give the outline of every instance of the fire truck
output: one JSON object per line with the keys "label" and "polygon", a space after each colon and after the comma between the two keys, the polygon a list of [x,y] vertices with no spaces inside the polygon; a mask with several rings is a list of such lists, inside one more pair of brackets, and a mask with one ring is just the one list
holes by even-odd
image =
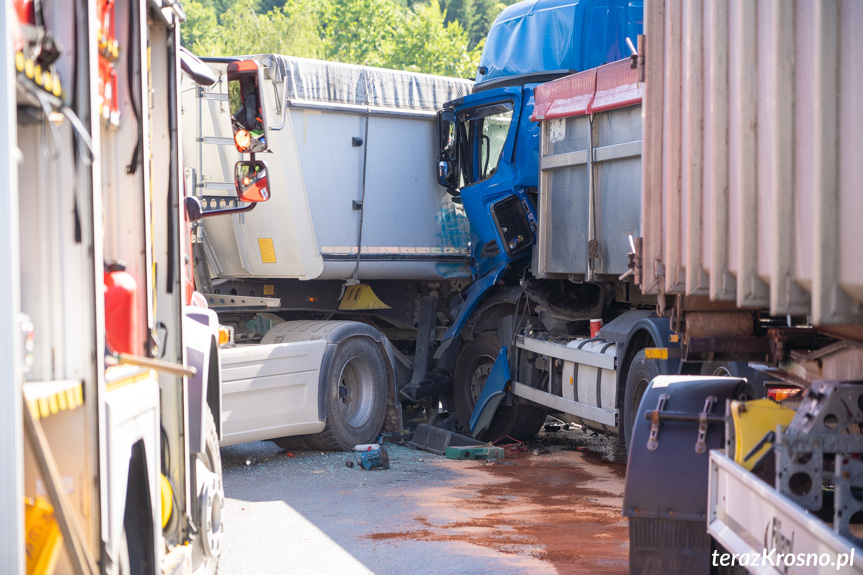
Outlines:
{"label": "fire truck", "polygon": [[[216,573],[220,554],[223,492],[217,428],[220,331],[214,315],[195,297],[188,269],[188,221],[202,216],[196,200],[185,201],[178,117],[181,73],[204,85],[214,80],[198,60],[180,47],[179,26],[186,16],[174,0],[94,0],[48,1],[8,0],[3,7],[0,113],[2,245],[0,253],[1,382],[0,451],[4,459],[0,475],[0,568],[3,573]],[[260,185],[255,185],[255,199],[262,200]]]}

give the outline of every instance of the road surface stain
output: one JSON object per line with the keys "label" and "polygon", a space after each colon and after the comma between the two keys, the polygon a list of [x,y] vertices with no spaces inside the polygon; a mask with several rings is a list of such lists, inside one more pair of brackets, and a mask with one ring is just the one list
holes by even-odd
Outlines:
{"label": "road surface stain", "polygon": [[403,496],[414,498],[420,511],[413,519],[417,527],[395,532],[376,532],[367,536],[370,540],[453,541],[468,543],[518,557],[528,556],[550,563],[560,575],[628,574],[628,524],[621,514],[625,465],[603,462],[589,452],[553,451],[548,454],[537,456],[527,452],[505,461],[514,465],[496,465],[478,461],[440,461],[433,464],[457,470],[456,480],[430,485],[422,485],[404,489]]}

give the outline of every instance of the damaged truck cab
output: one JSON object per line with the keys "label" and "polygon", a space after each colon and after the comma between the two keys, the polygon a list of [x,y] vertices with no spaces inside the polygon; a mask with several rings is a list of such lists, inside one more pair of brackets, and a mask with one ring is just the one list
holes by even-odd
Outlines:
{"label": "damaged truck cab", "polygon": [[[463,203],[471,234],[471,269],[474,280],[435,354],[438,369],[452,374],[454,405],[465,427],[474,418],[473,432],[492,439],[504,434],[523,438],[536,434],[548,411],[608,433],[621,433],[619,420],[630,365],[641,348],[668,345],[668,321],[651,315],[655,300],[638,296],[617,278],[627,270],[628,234],[639,236],[637,224],[613,236],[615,247],[623,241],[623,262],[602,266],[603,256],[609,261],[608,244],[599,245],[598,214],[587,207],[590,202],[598,208],[599,175],[588,157],[599,145],[599,121],[627,138],[640,151],[640,120],[630,112],[640,100],[615,102],[613,106],[627,111],[597,120],[597,127],[578,131],[568,160],[582,158],[581,166],[556,186],[583,185],[585,199],[545,208],[569,219],[543,217],[541,184],[543,171],[563,166],[563,158],[540,159],[546,148],[535,113],[536,88],[546,82],[633,56],[643,17],[643,2],[538,0],[517,3],[504,10],[493,25],[486,42],[472,94],[447,103],[438,113],[439,150],[438,171],[441,184]],[[599,318],[619,320],[605,331],[604,344],[590,344],[602,358],[595,361],[581,341],[579,351],[594,371],[608,369],[607,380],[587,397],[560,387],[561,370],[578,373],[577,364],[564,359],[573,353],[518,352],[515,339],[527,329],[539,335],[542,350],[553,339],[564,347],[586,333],[589,320]],[[624,167],[634,184],[624,202],[627,213],[639,210],[640,161],[637,157]],[[502,347],[510,348],[504,357],[522,388],[488,374]],[[588,82],[571,96],[587,104],[594,97],[595,83]],[[660,364],[664,372],[673,373],[679,368],[673,356]],[[542,265],[551,254],[558,266]],[[488,430],[476,428],[476,421],[488,422]],[[497,390],[481,394],[489,381]],[[484,408],[498,414],[494,417],[478,413]],[[485,403],[486,395],[495,395],[499,400]],[[520,363],[514,356],[520,353],[529,359]],[[535,392],[541,387],[548,396],[538,397]]]}
{"label": "damaged truck cab", "polygon": [[439,113],[440,147],[439,175],[441,183],[463,202],[471,227],[472,271],[475,278],[482,278],[502,263],[517,269],[517,263],[530,256],[537,237],[536,217],[538,204],[540,129],[531,118],[534,106],[534,90],[539,84],[629,56],[627,41],[634,42],[641,32],[642,2],[586,1],[577,2],[554,0],[521,2],[506,9],[496,20],[487,38],[472,94],[448,103]]}

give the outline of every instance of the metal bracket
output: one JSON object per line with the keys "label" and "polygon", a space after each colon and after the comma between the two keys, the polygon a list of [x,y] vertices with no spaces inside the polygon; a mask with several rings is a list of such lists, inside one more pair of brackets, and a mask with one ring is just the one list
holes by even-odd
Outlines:
{"label": "metal bracket", "polygon": [[855,495],[856,490],[861,487],[860,481],[863,476],[863,462],[849,455],[838,455],[835,460],[835,491],[836,497],[834,509],[834,530],[854,543],[859,547],[863,544],[863,538],[857,537],[850,527],[852,517],[858,513],[863,512],[863,503]]}
{"label": "metal bracket", "polygon": [[[854,455],[863,452],[863,436],[858,432],[863,423],[863,387],[857,382],[845,382],[821,380],[811,385],[789,426],[777,430],[775,488],[798,505],[814,512],[822,508],[824,461],[825,455],[836,455],[837,467],[833,478],[837,495],[836,511],[844,508],[853,515],[856,511],[847,504],[852,482],[855,489],[859,486],[856,471],[863,468],[854,465]],[[851,536],[850,531],[843,534],[842,529],[847,529],[844,518],[837,516],[838,522],[833,529],[846,536]],[[840,461],[845,464],[839,468]]]}
{"label": "metal bracket", "polygon": [[656,410],[644,412],[645,418],[651,422],[650,436],[647,444],[648,450],[655,451],[658,447],[658,434],[661,421],[687,423],[699,423],[698,439],[696,443],[695,451],[700,454],[706,452],[706,436],[709,425],[727,423],[725,416],[711,413],[713,408],[717,401],[716,396],[710,396],[706,399],[703,411],[699,413],[691,412],[662,412],[670,396],[662,393],[659,398]]}
{"label": "metal bracket", "polygon": [[237,311],[246,309],[251,310],[274,308],[278,308],[281,304],[281,299],[279,298],[216,294],[208,293],[204,295],[210,308],[217,311]]}
{"label": "metal bracket", "polygon": [[702,455],[706,450],[706,438],[709,427],[708,416],[712,411],[717,401],[717,396],[708,396],[705,401],[704,407],[702,411],[699,415],[699,422],[698,437],[695,446],[695,452]]}
{"label": "metal bracket", "polygon": [[670,397],[668,394],[661,394],[658,400],[656,409],[651,413],[651,427],[649,437],[647,444],[647,450],[654,451],[659,447],[658,436],[660,425],[660,413],[665,407]]}

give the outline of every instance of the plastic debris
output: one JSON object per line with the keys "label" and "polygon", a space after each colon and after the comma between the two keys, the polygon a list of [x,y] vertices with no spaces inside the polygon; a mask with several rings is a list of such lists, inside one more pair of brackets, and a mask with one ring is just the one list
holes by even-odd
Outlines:
{"label": "plastic debris", "polygon": [[446,449],[446,457],[450,459],[463,460],[490,459],[502,459],[504,456],[504,449],[501,447],[489,446],[486,445],[482,446],[448,446]]}

